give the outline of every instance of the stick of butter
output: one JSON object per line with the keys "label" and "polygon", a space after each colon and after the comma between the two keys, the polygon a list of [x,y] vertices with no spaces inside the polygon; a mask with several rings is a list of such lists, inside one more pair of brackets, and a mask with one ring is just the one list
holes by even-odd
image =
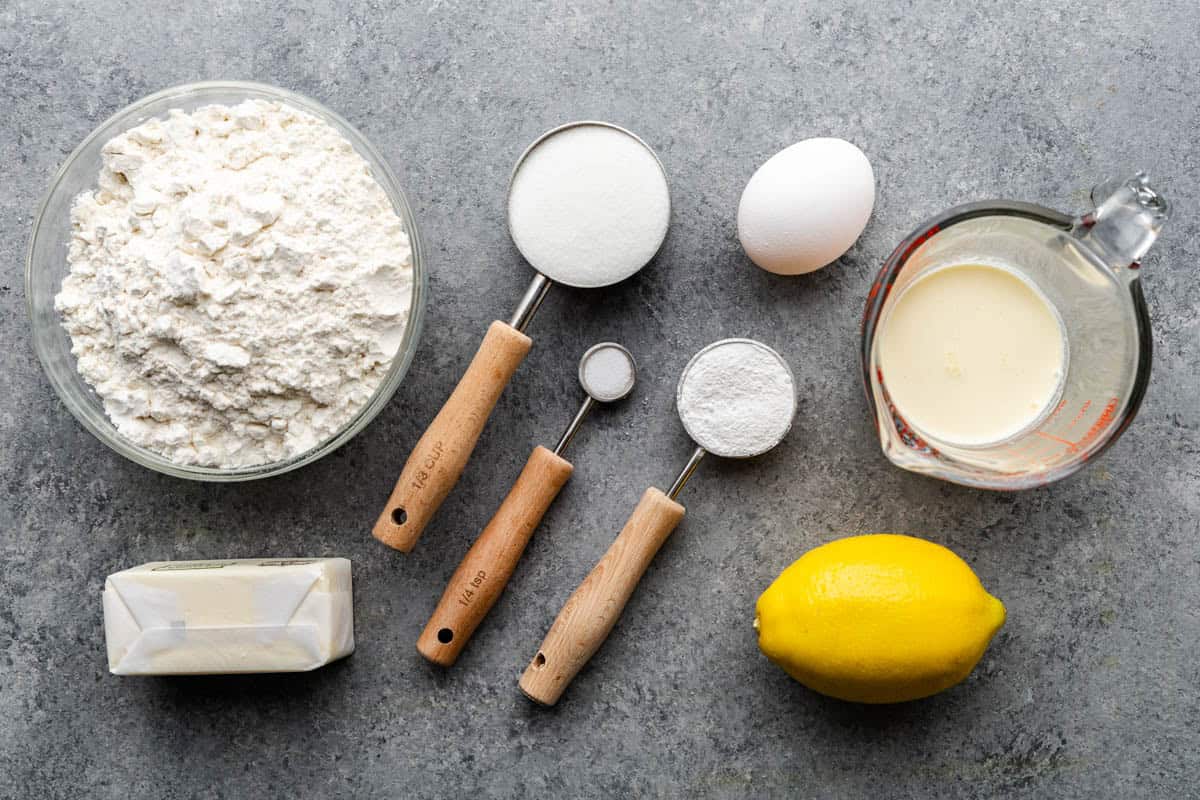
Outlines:
{"label": "stick of butter", "polygon": [[118,675],[173,675],[309,671],[349,654],[354,650],[351,563],[345,558],[321,559],[248,559],[205,561],[154,562],[109,575],[102,595],[109,670]]}

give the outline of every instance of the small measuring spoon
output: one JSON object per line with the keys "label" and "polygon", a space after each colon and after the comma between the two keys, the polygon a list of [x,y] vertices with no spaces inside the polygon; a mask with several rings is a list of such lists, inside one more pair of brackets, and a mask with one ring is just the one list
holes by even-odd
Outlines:
{"label": "small measuring spoon", "polygon": [[708,346],[695,355],[684,369],[677,388],[676,400],[681,421],[697,447],[667,493],[648,487],[616,540],[563,607],[520,680],[519,687],[528,698],[545,705],[555,705],[565,689],[608,636],[649,563],[686,512],[675,499],[707,452],[730,458],[747,458],[763,454],[778,444],[790,429],[796,406],[795,381],[787,364],[772,348],[750,339],[724,339]]}
{"label": "small measuring spoon", "polygon": [[573,465],[561,455],[597,402],[605,403],[619,401],[631,394],[636,378],[636,364],[628,350],[617,343],[606,342],[595,345],[584,353],[579,365],[579,380],[587,396],[553,451],[539,445],[535,448],[514,485],[488,524],[467,553],[447,585],[442,597],[417,642],[417,649],[429,661],[447,667],[454,663],[481,622],[500,596],[536,527],[573,471]]}
{"label": "small measuring spoon", "polygon": [[537,273],[508,323],[494,321],[462,378],[411,453],[373,530],[374,537],[402,552],[410,551],[463,471],[495,403],[533,343],[525,331],[553,282],[580,288],[594,288],[614,284],[633,275],[654,257],[665,238],[671,213],[665,169],[651,148],[633,133],[610,123],[582,120],[554,128],[537,139],[518,159],[508,186],[508,223],[514,244]]}

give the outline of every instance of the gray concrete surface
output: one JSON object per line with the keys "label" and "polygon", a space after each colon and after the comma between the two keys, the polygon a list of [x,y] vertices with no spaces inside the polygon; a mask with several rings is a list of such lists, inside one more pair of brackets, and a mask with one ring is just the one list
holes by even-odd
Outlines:
{"label": "gray concrete surface", "polygon": [[[294,9],[282,2],[0,3],[0,559],[0,798],[492,797],[1137,798],[1199,796],[1200,410],[1200,233],[1197,229],[1200,17],[1193,0],[749,3],[542,4],[325,2]],[[254,78],[303,92],[341,112],[381,148],[411,193],[433,265],[427,330],[410,376],[390,406],[364,433],[329,459],[286,477],[247,485],[211,486],[160,477],[116,456],[85,432],[54,396],[31,350],[21,281],[25,249],[36,203],[68,152],[109,113],[156,89],[202,78]],[[1156,337],[1154,377],[1140,418],[1099,464],[1060,485],[1016,495],[987,494],[905,474],[879,455],[857,375],[858,315],[874,272],[895,243],[922,219],[954,203],[1003,195],[1079,210],[1094,180],[1145,167],[1174,202],[1178,213],[1143,269]],[[676,215],[659,260],[637,278],[603,292],[554,291],[532,327],[537,344],[501,402],[466,475],[413,555],[396,555],[367,533],[408,450],[456,380],[490,319],[507,315],[529,277],[505,235],[502,198],[512,160],[545,127],[584,116],[627,124],[656,147],[671,175]],[[799,553],[837,536],[876,531],[920,533],[961,553],[1009,608],[1009,621],[967,683],[925,702],[874,709],[827,700],[797,685],[759,655],[750,624],[755,597]],[[316,555],[350,556],[355,566],[358,651],[346,661],[308,676],[123,680],[106,673],[99,594],[105,574],[152,559]],[[645,485],[667,483],[690,448],[671,407],[674,379],[699,346],[727,335],[758,336],[788,356],[803,390],[799,421],[784,446],[753,463],[706,463],[684,495],[689,515],[651,569],[615,633],[556,710],[537,709],[516,692],[516,679],[566,596],[602,552]],[[427,667],[412,646],[447,577],[536,442],[552,442],[575,409],[574,360],[599,339],[622,340],[639,356],[643,379],[630,403],[596,415],[571,450],[578,471],[533,542],[509,589],[455,670]],[[787,144],[816,134],[848,137],[870,154],[880,186],[876,212],[862,239],[840,263],[807,278],[774,278],[749,265],[735,240],[734,217],[740,189],[757,164]]]}

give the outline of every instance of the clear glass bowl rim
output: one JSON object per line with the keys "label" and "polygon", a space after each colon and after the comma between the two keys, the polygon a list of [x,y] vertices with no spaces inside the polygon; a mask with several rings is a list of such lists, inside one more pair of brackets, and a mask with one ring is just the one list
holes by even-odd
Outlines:
{"label": "clear glass bowl rim", "polygon": [[[258,82],[220,80],[182,84],[152,93],[117,111],[93,129],[68,156],[56,172],[37,209],[26,254],[25,277],[26,310],[33,328],[32,335],[35,352],[56,394],[85,429],[122,456],[157,472],[185,479],[214,482],[232,482],[259,479],[286,473],[311,463],[331,453],[361,431],[391,399],[411,365],[423,328],[428,279],[421,236],[409,202],[389,164],[379,151],[347,120],[313,99],[286,89]],[[95,397],[91,389],[78,374],[72,360],[70,377],[52,364],[42,337],[38,335],[33,283],[35,260],[48,235],[45,230],[46,214],[52,200],[89,146],[102,136],[108,138],[130,127],[129,120],[147,108],[168,101],[186,103],[189,110],[204,104],[206,94],[216,103],[220,94],[243,94],[247,97],[275,100],[293,105],[332,123],[368,162],[373,175],[388,196],[404,224],[412,251],[413,287],[407,327],[386,376],[364,407],[330,438],[307,451],[289,459],[252,466],[227,469],[176,464],[157,453],[132,444],[117,431],[97,402],[90,404],[76,400],[66,383],[73,381],[84,388],[79,394]],[[167,106],[153,116],[160,116],[172,106]]]}

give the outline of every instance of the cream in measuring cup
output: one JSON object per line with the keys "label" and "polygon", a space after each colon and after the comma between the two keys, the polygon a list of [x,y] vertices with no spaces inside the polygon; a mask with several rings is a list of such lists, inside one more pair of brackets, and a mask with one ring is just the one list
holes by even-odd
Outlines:
{"label": "cream in measuring cup", "polygon": [[1043,418],[1059,399],[1068,356],[1067,341],[1060,315],[1047,298],[1032,284],[1004,267],[981,264],[962,264],[943,267],[923,275],[904,289],[879,325],[879,363],[886,376],[891,399],[910,425],[932,438],[974,448],[1013,437]]}
{"label": "cream in measuring cup", "polygon": [[925,222],[901,242],[883,266],[868,295],[862,326],[862,373],[882,450],[888,459],[904,469],[976,487],[1004,490],[1036,487],[1072,474],[1112,444],[1129,426],[1147,389],[1151,360],[1150,320],[1142,292],[1141,263],[1169,216],[1169,205],[1141,173],[1130,178],[1104,182],[1093,190],[1093,208],[1074,216],[1022,201],[1000,200],[956,206]]}

